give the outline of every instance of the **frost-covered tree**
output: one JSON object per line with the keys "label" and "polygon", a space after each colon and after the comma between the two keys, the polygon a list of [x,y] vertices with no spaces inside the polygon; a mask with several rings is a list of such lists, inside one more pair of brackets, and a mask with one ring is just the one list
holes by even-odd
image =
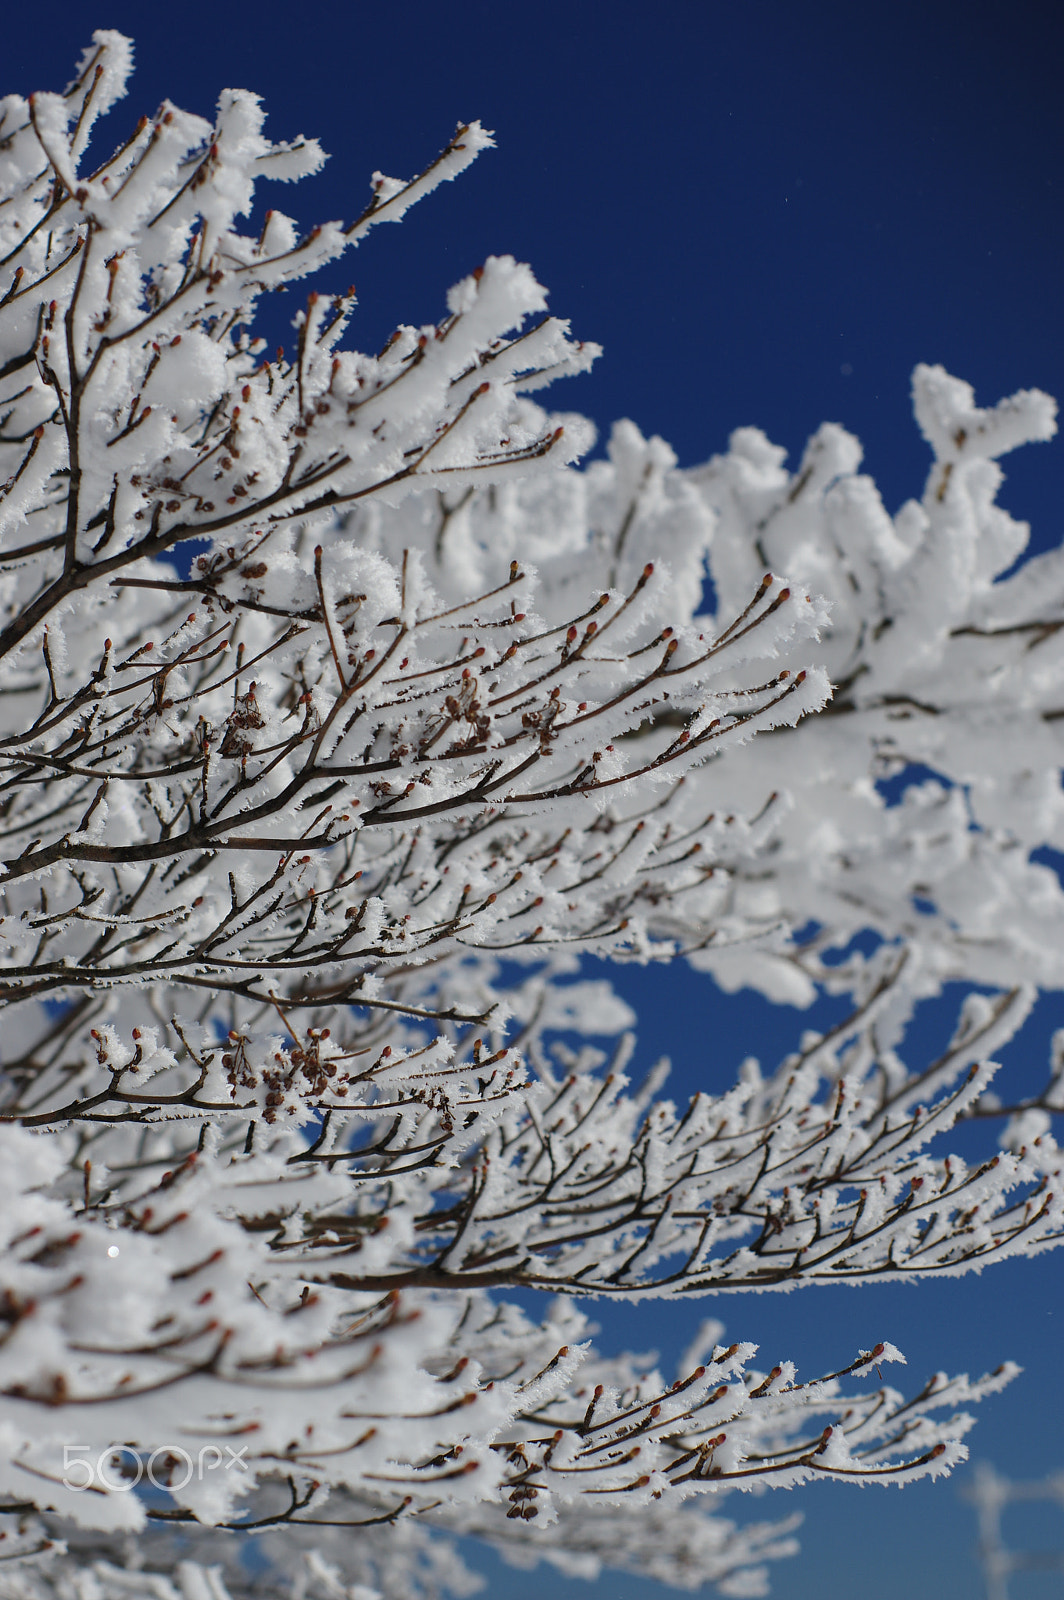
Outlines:
{"label": "frost-covered tree", "polygon": [[966,1488],[964,1496],[975,1509],[979,1533],[978,1550],[985,1586],[986,1600],[1010,1600],[1010,1576],[1014,1573],[1038,1571],[1064,1572],[1064,1551],[1060,1547],[1059,1533],[1054,1529],[1054,1549],[1011,1548],[1002,1525],[1007,1507],[1015,1503],[1048,1502],[1064,1509],[1064,1476],[1058,1471],[1039,1480],[1015,1482],[1001,1475],[989,1463],[981,1462],[975,1467],[974,1480]]}
{"label": "frost-covered tree", "polygon": [[[1004,576],[1028,537],[995,503],[1001,452],[1053,432],[1052,402],[1027,392],[988,412],[939,368],[916,371],[916,415],[937,457],[923,499],[889,518],[841,428],[822,428],[795,476],[756,429],[694,473],[623,422],[604,460],[576,470],[592,430],[527,398],[597,354],[572,340],[527,267],[497,256],[451,290],[439,325],[398,329],[377,357],[342,347],[354,295],[308,297],[293,351],[270,354],[253,321],[260,298],[304,278],[466,167],[491,137],[473,122],[411,183],[376,176],[362,217],[302,233],[277,210],[242,235],[258,179],[298,179],[323,159],[313,140],[270,144],[255,97],[227,90],[213,125],[166,104],[95,169],[85,154],[93,121],[122,94],[132,54],[119,34],[98,33],[67,93],[0,101],[0,819],[2,838],[0,1152],[0,1596],[370,1596],[471,1592],[452,1535],[475,1533],[513,1559],[591,1574],[605,1561],[682,1587],[762,1594],[766,1560],[791,1552],[791,1523],[737,1525],[712,1514],[727,1491],[810,1481],[907,1482],[963,1460],[968,1405],[1010,1380],[1008,1364],[976,1383],[939,1374],[909,1399],[882,1381],[885,1341],[812,1383],[708,1323],[673,1377],[641,1357],[597,1353],[574,1295],[638,1299],[961,1271],[1059,1242],[1063,1213],[1050,1114],[1064,1104],[1062,1039],[1043,1095],[1002,1108],[988,1057],[1022,1021],[1034,983],[1063,986],[1064,895],[1031,851],[1063,843],[1064,557],[1059,550]],[[851,1018],[765,1074],[750,1060],[733,1088],[680,1106],[626,1080],[629,1012],[605,981],[582,975],[584,954],[645,963],[677,959],[801,1006],[822,986],[853,998]],[[900,1053],[914,1004],[958,978],[973,986],[943,1059],[909,1066]],[[1008,1115],[999,1151],[974,1167],[928,1147],[959,1119]],[[888,806],[876,780],[917,766],[937,773]],[[539,1321],[506,1290],[553,1290]],[[246,1563],[251,1531],[269,1574]]]}

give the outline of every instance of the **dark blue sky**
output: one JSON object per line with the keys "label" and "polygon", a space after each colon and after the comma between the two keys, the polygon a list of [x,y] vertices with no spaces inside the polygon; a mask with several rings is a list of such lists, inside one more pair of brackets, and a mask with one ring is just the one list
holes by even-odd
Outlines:
{"label": "dark blue sky", "polygon": [[[548,0],[522,7],[484,0],[282,4],[275,0],[187,0],[161,7],[116,0],[52,0],[4,8],[0,91],[62,87],[93,26],[115,26],[137,39],[138,67],[129,101],[110,119],[116,137],[164,96],[207,115],[220,87],[249,87],[265,96],[273,135],[315,134],[333,155],[322,176],[268,198],[306,223],[359,212],[373,168],[408,177],[441,147],[457,120],[478,117],[496,132],[500,148],[417,208],[399,229],[379,229],[337,276],[359,287],[355,342],[376,349],[396,322],[435,319],[449,284],[494,251],[528,259],[577,334],[606,346],[596,373],[558,387],[547,400],[592,415],[603,430],[619,415],[669,439],[686,465],[722,448],[732,427],[755,422],[795,453],[822,419],[840,421],[861,436],[890,510],[920,490],[929,455],[910,418],[908,376],[916,360],[938,361],[975,384],[981,402],[1032,384],[1064,398],[1064,304],[1059,283],[1064,227],[1064,9],[1043,0],[846,0]],[[1018,1477],[1064,1466],[1064,1386],[1058,1368],[1064,1259],[1051,1256],[952,1283],[858,1292],[842,1287],[690,1307],[610,1312],[603,1339],[679,1352],[701,1314],[722,1314],[735,1336],[761,1340],[766,1357],[796,1356],[804,1374],[886,1337],[906,1350],[914,1383],[938,1366],[981,1371],[1012,1355],[1028,1368],[1012,1397],[987,1404],[972,1449]],[[728,1515],[769,1516],[805,1508],[804,1554],[774,1573],[779,1600],[926,1600],[979,1595],[972,1516],[957,1496],[952,1484],[895,1492],[820,1490],[728,1505]],[[683,1091],[700,1078],[722,1087],[746,1052],[774,1060],[812,1019],[750,1001],[715,998],[706,981],[679,971],[628,980],[654,1007],[644,1053],[672,1052]],[[1060,541],[1064,450],[1059,442],[1008,457],[1004,504],[1032,522],[1038,547]],[[549,1575],[555,1599],[659,1600],[661,1587],[604,1579],[598,1590]],[[493,1570],[492,1593],[519,1600],[541,1595],[544,1577]],[[1039,1058],[1062,1003],[1047,1001],[1022,1048]],[[1016,1582],[1026,1600],[1060,1592],[1048,1574]],[[693,1054],[709,1019],[719,1053],[708,1068]]]}

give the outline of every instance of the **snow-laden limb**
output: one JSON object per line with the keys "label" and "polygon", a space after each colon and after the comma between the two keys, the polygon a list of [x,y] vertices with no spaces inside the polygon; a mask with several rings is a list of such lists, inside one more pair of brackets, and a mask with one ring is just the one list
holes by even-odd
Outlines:
{"label": "snow-laden limb", "polygon": [[[105,638],[91,672],[77,676],[56,664],[57,625],[49,624],[40,676],[15,668],[12,695],[53,698],[25,733],[11,731],[0,754],[7,781],[4,1002],[153,983],[230,993],[259,1008],[273,996],[291,1008],[376,999],[363,980],[372,971],[385,1003],[430,1011],[441,964],[470,950],[498,952],[564,944],[643,950],[658,902],[697,898],[720,857],[748,845],[749,828],[712,815],[678,825],[672,780],[711,756],[822,703],[824,675],[765,668],[759,685],[735,690],[728,678],[752,651],[774,655],[790,635],[815,632],[817,609],[773,580],[760,584],[742,627],[693,638],[663,637],[651,563],[627,596],[605,596],[591,608],[602,620],[544,630],[529,610],[530,584],[515,562],[492,593],[441,612],[410,561],[399,570],[357,548],[307,551],[297,538],[269,562],[200,561],[211,573],[193,584],[146,578],[150,598],[129,608],[130,639]],[[631,734],[655,697],[695,695],[698,703],[663,749],[650,755]],[[158,614],[155,590],[201,589],[203,612]],[[76,624],[97,633],[119,620],[84,605]],[[240,606],[252,572],[258,597],[248,614]]]}
{"label": "snow-laden limb", "polygon": [[[623,1072],[626,1040],[604,1074],[596,1051],[533,1050],[537,1074],[529,1077],[518,1050],[470,1042],[347,1048],[311,1029],[303,1041],[274,1034],[190,1041],[183,1061],[148,1029],[126,1045],[111,1026],[96,1030],[108,1087],[24,1121],[77,1130],[64,1189],[116,1226],[129,1226],[161,1172],[169,1171],[168,1190],[230,1196],[247,1229],[275,1228],[279,1262],[303,1284],[374,1296],[407,1289],[530,1286],[627,1298],[963,1273],[1011,1255],[1036,1253],[1062,1242],[1061,1155],[1050,1129],[1061,1059],[1045,1095],[1004,1107],[988,1093],[997,1069],[986,1059],[1022,1022],[1030,996],[968,997],[947,1051],[918,1073],[877,1037],[885,1016],[890,1034],[891,970],[877,988],[851,1018],[824,1037],[813,1035],[768,1078],[749,1060],[737,1085],[721,1094],[699,1093],[686,1109],[657,1096],[661,1072],[633,1093]],[[941,1150],[941,1140],[957,1122],[990,1116],[1007,1120],[998,1152],[975,1164]],[[240,1194],[269,1195],[247,1213]]]}
{"label": "snow-laden limb", "polygon": [[[1007,1365],[977,1384],[939,1377],[909,1402],[893,1389],[852,1390],[846,1381],[900,1355],[884,1342],[829,1377],[799,1384],[791,1362],[754,1370],[754,1344],[715,1345],[672,1384],[638,1357],[602,1358],[589,1346],[587,1319],[563,1298],[542,1325],[471,1284],[522,1280],[521,1270],[483,1274],[424,1178],[425,1162],[400,1161],[382,1175],[380,1150],[322,1153],[286,1130],[252,1151],[237,1127],[215,1129],[177,1165],[162,1170],[151,1130],[107,1129],[112,1171],[83,1159],[74,1138],[3,1129],[0,1273],[0,1432],[5,1444],[0,1489],[7,1507],[36,1507],[84,1526],[119,1531],[170,1518],[226,1528],[338,1520],[331,1493],[357,1501],[345,1524],[375,1526],[423,1513],[452,1528],[494,1536],[507,1520],[558,1522],[557,1547],[580,1551],[581,1506],[668,1506],[730,1487],[792,1486],[820,1476],[869,1483],[938,1474],[962,1459],[970,1417],[952,1408],[997,1391],[1015,1371]],[[130,1489],[148,1463],[152,1481],[171,1489],[175,1512],[150,1511]],[[549,1238],[541,1273],[525,1265],[525,1281],[548,1282],[558,1241]],[[420,1237],[438,1254],[429,1269]],[[704,1282],[658,1286],[704,1290]]]}
{"label": "snow-laden limb", "polygon": [[[1026,1013],[1025,995],[968,999],[947,1052],[922,1073],[912,1073],[875,1036],[892,991],[885,980],[880,993],[826,1037],[813,1036],[767,1080],[750,1060],[736,1086],[720,1095],[699,1093],[686,1108],[653,1096],[661,1075],[633,1094],[616,1058],[608,1073],[588,1070],[593,1057],[559,1050],[561,1072],[541,1059],[536,1080],[493,1087],[482,1055],[475,1084],[460,1095],[461,1067],[414,1103],[391,1098],[331,1110],[326,1141],[292,1160],[346,1167],[368,1216],[391,1215],[394,1175],[402,1177],[416,1217],[412,1249],[382,1272],[348,1256],[350,1238],[342,1228],[327,1247],[319,1225],[304,1224],[311,1281],[378,1293],[413,1286],[535,1286],[632,1299],[849,1281],[958,1275],[1015,1254],[1032,1255],[1064,1239],[1061,1156],[1042,1100],[993,1111],[1011,1114],[997,1153],[974,1165],[931,1145],[960,1121],[987,1115],[995,1069],[984,1053],[1009,1036]],[[362,1217],[351,1222],[356,1239],[368,1224]],[[386,1181],[388,1199],[373,1194]]]}
{"label": "snow-laden limb", "polygon": [[[799,1384],[792,1363],[755,1371],[753,1344],[715,1345],[693,1369],[670,1383],[644,1358],[603,1359],[588,1344],[586,1318],[562,1299],[542,1325],[481,1293],[369,1293],[308,1283],[298,1199],[346,1232],[345,1254],[372,1270],[409,1251],[413,1219],[394,1211],[352,1238],[349,1213],[329,1214],[345,1183],[331,1170],[308,1182],[274,1151],[226,1156],[211,1144],[153,1182],[115,1175],[128,1191],[122,1206],[62,1198],[61,1152],[39,1136],[11,1128],[4,1133],[3,1343],[0,1347],[0,1429],[5,1445],[0,1491],[9,1510],[36,1508],[89,1528],[136,1530],[148,1520],[253,1528],[272,1525],[380,1527],[419,1513],[444,1527],[500,1538],[508,1520],[559,1525],[544,1548],[601,1555],[608,1540],[601,1507],[668,1507],[735,1487],[792,1486],[820,1476],[868,1483],[937,1475],[962,1459],[971,1417],[954,1409],[1000,1389],[1015,1370],[1007,1366],[975,1385],[938,1376],[908,1402],[894,1389],[853,1390],[845,1380],[902,1357],[883,1342],[827,1378]],[[152,1481],[170,1489],[175,1510],[150,1509],[130,1490],[147,1463]],[[718,1546],[717,1576],[725,1577],[746,1535],[709,1529],[701,1540]],[[682,1521],[675,1529],[676,1550],[689,1550],[695,1524]],[[331,1258],[334,1238],[326,1230],[315,1240]],[[596,1510],[582,1533],[584,1501]]]}
{"label": "snow-laden limb", "polygon": [[[750,982],[791,1001],[861,982],[860,959],[824,962],[863,928],[906,943],[911,995],[931,994],[947,980],[1060,983],[1061,887],[1030,850],[1061,843],[1059,551],[996,581],[1023,551],[1027,531],[995,505],[999,453],[1053,432],[1053,402],[1033,391],[980,411],[969,387],[933,367],[916,370],[917,416],[938,457],[923,498],[888,517],[849,434],[825,424],[794,475],[756,429],[738,429],[728,455],[683,475],[667,447],[619,424],[607,460],[583,473],[556,471],[589,437],[579,418],[551,419],[519,394],[591,359],[556,319],[539,320],[544,296],[527,269],[499,257],[452,292],[448,316],[436,328],[406,329],[375,359],[336,348],[351,302],[311,299],[293,360],[265,361],[246,328],[260,292],[291,280],[459,170],[490,140],[472,124],[410,185],[376,176],[373,201],[358,225],[317,230],[303,239],[275,212],[256,241],[233,230],[259,176],[295,177],[321,160],[311,140],[269,145],[254,96],[224,95],[216,127],[168,107],[93,175],[77,170],[92,113],[118,92],[129,64],[126,41],[102,33],[68,96],[4,101],[8,295],[0,311],[8,415],[3,501],[13,532],[6,643],[31,640],[12,668],[33,720],[53,697],[36,749],[19,749],[22,782],[50,773],[71,860],[94,861],[119,831],[134,862],[167,831],[200,856],[241,842],[194,820],[194,764],[217,794],[271,777],[273,825],[253,835],[258,849],[292,837],[279,823],[292,761],[328,726],[319,766],[342,759],[341,716],[360,716],[347,738],[364,738],[386,670],[403,659],[412,618],[397,604],[394,636],[368,640],[375,591],[404,589],[398,552],[408,550],[413,612],[434,594],[460,625],[450,662],[421,635],[372,752],[391,820],[458,796],[546,803],[571,786],[598,789],[607,826],[622,821],[626,775],[663,776],[723,745],[726,729],[772,725],[822,701],[824,680],[728,659],[726,679],[707,681],[696,648],[742,614],[773,564],[832,603],[831,633],[821,660],[839,686],[830,713],[799,741],[782,728],[670,796],[666,827],[702,854],[681,884],[652,880],[620,943],[608,918],[589,925],[616,955],[687,952],[729,988]],[[519,714],[527,752],[547,729],[571,763],[561,780],[507,791],[493,752]],[[487,705],[484,674],[505,657],[516,689],[529,636],[548,626],[538,654],[567,657],[531,704]],[[135,684],[157,719],[141,713],[135,773],[103,739],[114,731],[96,702]],[[139,625],[106,649],[92,585],[141,585]],[[184,539],[203,536],[216,546],[188,581],[149,563]],[[873,782],[916,761],[943,777],[887,807]],[[215,656],[235,634],[269,679],[231,677]],[[158,782],[127,816],[130,780],[162,770],[188,762],[188,784]],[[219,722],[206,694],[203,732],[187,701],[207,680],[238,695]],[[819,625],[794,586],[778,621],[791,636]],[[53,843],[20,833],[21,874],[53,864]],[[657,634],[680,651],[660,672],[633,655]],[[762,623],[744,642],[770,661],[785,641]],[[577,730],[549,690],[590,696]],[[698,617],[707,559],[721,621]],[[421,764],[396,755],[413,733],[434,740]],[[399,803],[406,782],[441,784],[419,807]],[[425,705],[410,706],[417,670],[428,674]],[[152,642],[160,665],[122,664]],[[629,691],[618,708],[604,656]],[[535,922],[541,947],[559,944],[548,921]],[[651,593],[632,598],[652,560]],[[279,676],[292,703],[269,703]],[[511,560],[527,581],[504,588]],[[530,560],[548,566],[532,593]],[[711,808],[719,833],[699,833]]]}
{"label": "snow-laden limb", "polygon": [[[455,600],[502,554],[564,563],[541,602],[560,623],[569,594],[581,593],[596,569],[630,585],[647,559],[668,563],[675,622],[715,626],[739,613],[767,569],[828,600],[831,617],[817,655],[836,688],[828,709],[796,738],[783,729],[704,772],[676,802],[692,818],[706,811],[763,819],[755,849],[724,855],[714,879],[672,919],[664,902],[654,928],[731,990],[747,984],[791,1003],[808,1004],[820,983],[842,992],[862,983],[860,957],[836,963],[856,933],[869,929],[909,949],[905,983],[911,998],[934,994],[947,982],[1064,984],[1064,899],[1055,873],[1029,858],[1037,847],[1064,848],[1064,797],[1058,776],[1064,757],[1064,555],[1059,547],[1009,572],[1025,551],[1030,531],[996,504],[1002,452],[1054,434],[1055,405],[1046,395],[1027,390],[987,410],[976,407],[971,387],[935,368],[920,366],[913,375],[916,416],[936,454],[923,496],[889,516],[871,479],[860,474],[861,445],[835,423],[818,429],[793,473],[784,468],[785,452],[752,427],[735,431],[727,454],[684,472],[661,439],[645,440],[630,422],[614,427],[607,461],[483,493],[410,499],[387,519],[375,507],[358,508],[347,520],[357,538],[383,551],[392,537],[420,550],[434,584]],[[653,707],[640,736],[652,748],[682,722],[684,703]],[[875,785],[915,765],[938,774],[890,805]],[[713,620],[701,616],[707,568],[717,608]]]}
{"label": "snow-laden limb", "polygon": [[[1031,981],[1054,988],[1064,985],[1064,896],[1055,873],[1029,859],[1033,849],[1064,846],[1062,709],[1064,705],[1064,551],[1060,546],[1019,565],[1031,531],[995,503],[1004,475],[995,458],[1025,442],[1047,440],[1055,431],[1055,403],[1039,391],[1024,391],[985,410],[976,406],[972,388],[936,367],[917,366],[912,382],[917,419],[936,456],[922,497],[889,516],[871,479],[859,474],[860,445],[840,427],[824,424],[793,474],[783,467],[784,454],[755,429],[738,429],[727,454],[686,475],[719,518],[709,560],[719,605],[726,609],[763,564],[773,562],[829,599],[833,611],[822,658],[836,686],[831,707],[800,744],[781,734],[770,747],[742,752],[720,776],[728,805],[743,810],[785,771],[794,807],[783,812],[766,876],[736,890],[737,908],[757,904],[762,916],[813,929],[797,948],[776,958],[778,982],[799,998],[803,980],[850,986],[857,963],[834,969],[820,958],[866,928],[910,948],[908,984],[917,997],[956,979],[1004,987]],[[940,776],[906,791],[901,805],[888,806],[873,784],[916,764]],[[741,951],[714,968],[728,985],[745,981]]]}
{"label": "snow-laden limb", "polygon": [[[263,360],[264,344],[246,332],[261,294],[304,277],[345,250],[360,234],[332,222],[300,238],[289,219],[270,211],[258,238],[234,231],[261,177],[298,178],[319,166],[323,155],[313,140],[273,145],[262,135],[263,114],[255,96],[226,90],[214,125],[166,105],[93,174],[78,171],[75,129],[122,40],[100,33],[96,55],[68,96],[7,97],[0,109],[5,146],[0,343],[6,407],[0,470],[0,527],[11,540],[0,645],[6,654],[27,638],[40,643],[42,625],[84,590],[192,537],[240,543],[295,515],[322,522],[341,505],[440,483],[455,484],[576,455],[591,436],[580,418],[560,425],[520,398],[523,377],[546,365],[569,372],[586,368],[595,351],[570,344],[565,324],[542,316],[525,335],[506,336],[546,302],[528,267],[497,257],[450,294],[449,315],[439,328],[401,328],[377,359],[336,350],[355,298],[311,296],[292,359]],[[436,180],[453,174],[490,140],[474,125],[461,128],[430,171]],[[408,205],[434,185],[425,177],[402,189]],[[380,202],[379,180],[372,214],[398,201]]]}
{"label": "snow-laden limb", "polygon": [[[9,1566],[0,1555],[0,1600],[65,1600],[92,1576],[99,1587],[88,1588],[94,1600],[254,1600],[279,1600],[293,1594],[301,1600],[440,1600],[482,1593],[486,1582],[463,1558],[443,1515],[403,1516],[386,1525],[350,1527],[371,1510],[348,1497],[330,1502],[337,1526],[321,1522],[305,1528],[287,1521],[275,1530],[239,1536],[198,1528],[193,1536],[153,1527],[125,1540],[66,1527],[60,1543],[56,1518],[35,1515],[0,1517]],[[727,1596],[761,1596],[769,1593],[769,1563],[796,1555],[800,1512],[772,1522],[736,1522],[710,1513],[704,1500],[664,1512],[658,1506],[644,1508],[636,1522],[621,1509],[595,1507],[590,1502],[547,1528],[487,1519],[475,1535],[512,1566],[528,1570],[542,1562],[571,1576],[594,1580],[602,1571],[632,1573],[690,1592],[711,1586]]]}
{"label": "snow-laden limb", "polygon": [[[626,1096],[620,1074],[522,1086],[512,1072],[492,1097],[487,1063],[441,1071],[434,1092],[412,1090],[411,1064],[383,1065],[363,1104],[335,1108],[310,1144],[286,1126],[252,1146],[246,1118],[220,1119],[178,1160],[182,1124],[105,1124],[86,1138],[6,1128],[0,1418],[11,1460],[2,1485],[11,1502],[41,1505],[89,1526],[137,1527],[145,1511],[120,1478],[123,1459],[157,1456],[183,1516],[214,1525],[239,1526],[241,1500],[278,1476],[292,1478],[291,1501],[252,1519],[314,1521],[327,1485],[371,1506],[361,1523],[443,1508],[461,1527],[490,1532],[492,1514],[552,1521],[587,1494],[604,1504],[668,1503],[724,1486],[791,1486],[821,1475],[868,1483],[938,1473],[960,1460],[967,1416],[931,1414],[997,1390],[1013,1372],[1007,1364],[977,1386],[937,1379],[913,1402],[890,1390],[853,1395],[839,1381],[898,1355],[882,1342],[831,1378],[800,1384],[790,1363],[751,1373],[754,1345],[718,1346],[673,1385],[631,1358],[603,1362],[584,1344],[585,1320],[564,1300],[542,1326],[485,1296],[484,1287],[526,1284],[638,1297],[855,1277],[956,1272],[1021,1247],[1028,1252],[1060,1239],[1060,1215],[1045,1187],[1060,1161],[1045,1135],[1032,1155],[1004,1153],[976,1171],[926,1154],[928,1137],[976,1102],[988,1073],[978,1068],[956,1087],[939,1065],[940,1096],[926,1112],[892,1096],[861,1035],[826,1042],[820,1056],[842,1049],[851,1069],[815,1099],[825,1065],[812,1047],[765,1086],[754,1072],[726,1098],[699,1096],[682,1119],[671,1105]],[[997,1018],[959,1029],[953,1075]],[[181,1477],[181,1467],[205,1452],[240,1469]],[[386,1100],[391,1077],[408,1087]]]}
{"label": "snow-laden limb", "polygon": [[[439,1523],[405,1517],[384,1528],[315,1527],[304,1531],[288,1522],[278,1531],[252,1536],[257,1569],[248,1561],[247,1543],[228,1535],[198,1530],[193,1560],[187,1536],[148,1530],[123,1545],[85,1531],[74,1531],[59,1548],[39,1550],[54,1531],[50,1519],[23,1517],[20,1543],[25,1551],[38,1551],[38,1559],[6,1569],[0,1557],[0,1600],[66,1600],[83,1585],[96,1600],[285,1600],[293,1594],[299,1600],[440,1600],[483,1593],[486,1581],[466,1564],[451,1537]],[[581,1508],[581,1517],[541,1532],[508,1522],[504,1540],[486,1533],[485,1538],[511,1566],[527,1569],[542,1561],[572,1576],[594,1579],[602,1570],[632,1572],[686,1591],[702,1590],[710,1583],[722,1595],[751,1597],[768,1594],[768,1563],[796,1554],[799,1512],[774,1523],[735,1524],[692,1505],[670,1516],[648,1507],[639,1520],[653,1536],[643,1543],[624,1513]],[[12,1519],[1,1519],[9,1524],[8,1540],[19,1537]],[[342,1509],[353,1519],[358,1510],[349,1500]]]}
{"label": "snow-laden limb", "polygon": [[[274,212],[257,240],[234,231],[260,176],[297,177],[321,160],[313,143],[269,144],[255,97],[226,92],[214,127],[168,106],[92,175],[75,170],[81,113],[125,47],[103,34],[69,95],[6,101],[9,252],[0,318],[4,564],[0,642],[3,913],[0,929],[13,1113],[48,1119],[116,1103],[143,1106],[145,1041],[159,1021],[190,1060],[179,1017],[255,1051],[266,1028],[302,1038],[306,1011],[346,1049],[371,1049],[387,1013],[477,1025],[509,1008],[493,987],[501,957],[528,962],[573,946],[641,955],[662,943],[657,907],[702,900],[720,862],[755,848],[758,823],[691,812],[676,780],[759,731],[794,722],[828,698],[826,675],[791,658],[814,643],[826,614],[814,597],[763,573],[725,626],[696,625],[682,604],[706,519],[689,491],[674,533],[697,532],[679,578],[659,561],[567,586],[565,614],[525,560],[496,557],[455,603],[396,524],[385,546],[337,520],[345,506],[373,506],[387,522],[405,505],[544,473],[551,479],[592,437],[582,419],[551,417],[522,396],[526,385],[586,367],[594,351],[572,343],[527,267],[497,256],[453,289],[438,326],[400,330],[376,358],[338,348],[354,299],[310,296],[293,357],[267,361],[248,330],[259,295],[305,274],[468,161],[488,139],[470,124],[421,179],[403,188],[380,180],[363,224],[296,233]],[[266,1120],[318,1102],[306,1076],[294,1103],[273,1074],[257,1080]],[[186,1109],[231,1109],[254,1074],[240,1062],[211,1096],[185,1091]],[[160,559],[189,538],[210,544],[186,577]],[[686,708],[653,749],[638,733],[669,702]]]}

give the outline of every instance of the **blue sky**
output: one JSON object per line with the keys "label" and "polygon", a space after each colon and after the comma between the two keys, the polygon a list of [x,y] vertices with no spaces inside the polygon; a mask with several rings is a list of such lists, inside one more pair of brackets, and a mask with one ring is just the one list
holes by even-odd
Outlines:
{"label": "blue sky", "polygon": [[[416,209],[399,230],[380,229],[339,275],[359,288],[354,340],[375,349],[397,322],[435,319],[449,284],[494,251],[531,260],[558,313],[607,352],[593,374],[553,390],[550,403],[590,414],[604,431],[620,415],[668,438],[686,466],[722,448],[733,427],[755,422],[795,454],[822,419],[838,420],[859,435],[890,510],[920,490],[929,455],[910,418],[908,376],[916,360],[938,361],[973,383],[982,403],[1032,384],[1064,398],[1064,302],[1059,285],[1064,226],[1064,11],[1043,1],[825,0],[544,0],[522,7],[486,0],[282,4],[275,0],[188,0],[161,8],[117,0],[52,0],[5,8],[0,91],[61,87],[94,26],[117,27],[137,40],[138,69],[120,127],[166,97],[208,115],[220,87],[248,87],[264,95],[274,135],[316,134],[333,156],[320,176],[276,198],[306,223],[358,213],[373,168],[407,177],[435,153],[458,121],[478,117],[496,132],[500,148]],[[678,1353],[702,1314],[721,1314],[736,1337],[759,1339],[767,1358],[795,1357],[806,1375],[884,1337],[906,1350],[915,1383],[937,1368],[981,1370],[1011,1356],[1027,1369],[1011,1396],[985,1405],[972,1450],[1016,1477],[1064,1467],[1064,1386],[1059,1369],[1064,1258],[1048,1256],[959,1281],[918,1287],[817,1290],[683,1307],[610,1310],[602,1341]],[[956,1496],[963,1472],[950,1484],[882,1492],[819,1486],[801,1495],[803,1554],[774,1572],[779,1600],[919,1600],[980,1595],[972,1515]],[[716,993],[706,979],[681,970],[621,977],[636,1006],[653,1004],[643,1055],[672,1054],[678,1091],[726,1085],[745,1053],[774,1061],[815,1018]],[[1060,441],[1009,457],[1003,503],[1032,524],[1035,548],[1060,541],[1064,451]],[[529,1600],[548,1582],[557,1600],[662,1600],[661,1586],[605,1577],[597,1587],[487,1564],[494,1594]],[[1064,1002],[1047,998],[1014,1054],[1041,1064],[1050,1027],[1064,1023]],[[728,1502],[728,1515],[786,1515],[796,1501]],[[1059,1576],[1017,1579],[1021,1600],[1059,1594]],[[1042,1529],[1024,1533],[1064,1546],[1064,1517]]]}

